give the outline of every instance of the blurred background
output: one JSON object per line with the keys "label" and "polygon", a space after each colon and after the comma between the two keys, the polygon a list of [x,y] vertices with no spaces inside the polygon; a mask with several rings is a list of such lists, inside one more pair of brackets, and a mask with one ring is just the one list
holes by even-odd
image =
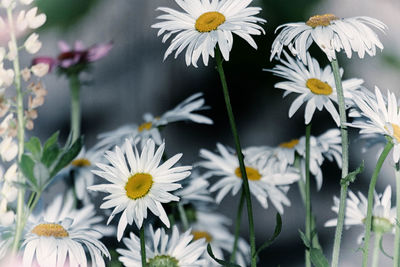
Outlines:
{"label": "blurred background", "polygon": [[[217,141],[233,147],[233,139],[231,135],[218,75],[213,66],[212,60],[207,68],[200,64],[198,69],[186,66],[182,54],[176,59],[169,57],[163,63],[163,56],[168,44],[162,44],[156,29],[151,28],[160,12],[154,10],[160,6],[178,8],[174,0],[145,1],[133,0],[108,1],[104,0],[37,0],[39,7],[49,18],[40,33],[43,46],[38,55],[55,57],[58,53],[57,42],[62,39],[71,44],[76,40],[82,40],[87,46],[102,42],[113,41],[114,46],[109,55],[93,65],[91,72],[83,76],[86,86],[81,90],[82,112],[82,130],[88,148],[96,143],[96,136],[100,133],[112,130],[126,123],[143,123],[142,115],[147,112],[157,115],[173,107],[187,97],[197,92],[203,92],[207,105],[212,108],[204,113],[214,120],[214,126],[178,123],[165,128],[166,148],[169,154],[184,152],[183,163],[190,164],[199,160],[198,152],[201,147],[214,151]],[[389,89],[398,93],[400,81],[400,2],[396,0],[298,0],[254,1],[253,6],[261,6],[263,10],[260,16],[268,21],[264,26],[267,35],[255,37],[258,50],[252,48],[240,38],[235,39],[230,61],[224,65],[240,135],[242,147],[264,145],[275,146],[282,142],[304,135],[304,109],[300,109],[292,119],[288,119],[288,110],[293,97],[282,99],[282,91],[274,88],[274,84],[280,80],[262,68],[272,68],[277,62],[268,61],[275,28],[283,23],[305,21],[314,14],[334,13],[338,17],[369,16],[379,19],[388,25],[387,35],[378,33],[386,49],[373,57],[347,59],[340,54],[339,63],[345,69],[344,78],[364,78],[366,87],[372,89],[376,85],[384,90]],[[292,206],[284,209],[282,233],[274,244],[262,253],[259,266],[304,266],[304,248],[297,229],[304,229],[305,211],[296,185],[288,191]],[[44,106],[39,109],[39,117],[31,134],[39,136],[43,140],[59,129],[65,139],[69,130],[69,92],[67,79],[51,74],[44,77],[44,84],[49,92]],[[335,229],[323,227],[324,222],[337,216],[330,209],[333,204],[333,196],[339,194],[339,183],[340,173],[335,164],[324,163],[324,180],[322,190],[317,192],[313,180],[312,189],[313,212],[316,216],[318,233],[326,256],[330,259]],[[361,142],[357,141],[357,131],[351,130],[351,169],[355,169],[362,159],[366,159],[366,169],[351,186],[351,190],[366,193],[379,148],[375,148],[361,155]],[[363,229],[359,226],[344,231],[341,255],[341,266],[360,266],[361,256],[356,239]],[[273,233],[276,212],[272,206],[265,210],[254,200],[256,239],[259,245]],[[317,112],[314,116],[312,134],[318,135],[335,126],[328,112]],[[377,191],[382,193],[387,184],[394,184],[394,174],[387,161],[378,182]],[[234,219],[238,198],[226,197],[220,207],[220,212]],[[318,58],[322,67],[330,62],[314,47],[311,54]],[[392,236],[384,236],[383,244],[388,253],[392,254]],[[243,216],[241,236],[247,237],[247,218]],[[391,260],[381,255],[381,266],[391,265]],[[31,57],[21,59],[29,64]]]}

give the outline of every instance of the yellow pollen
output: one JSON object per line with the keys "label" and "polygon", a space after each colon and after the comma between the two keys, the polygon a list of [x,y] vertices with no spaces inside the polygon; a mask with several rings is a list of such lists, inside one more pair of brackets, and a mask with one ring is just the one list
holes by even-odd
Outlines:
{"label": "yellow pollen", "polygon": [[313,78],[309,78],[306,83],[306,87],[310,89],[311,92],[317,95],[330,95],[332,92],[333,91],[331,86],[328,84],[318,79]]}
{"label": "yellow pollen", "polygon": [[393,129],[393,137],[398,141],[396,142],[400,142],[400,126],[396,124],[391,124]]}
{"label": "yellow pollen", "polygon": [[141,132],[144,130],[150,130],[152,126],[152,122],[146,122],[142,124],[138,127],[138,131]]}
{"label": "yellow pollen", "polygon": [[[245,166],[247,167],[245,167],[248,180],[256,181],[261,179],[262,176],[261,175],[255,168],[249,167]],[[242,176],[240,168],[238,166],[235,171],[235,175],[240,178],[242,178]]]}
{"label": "yellow pollen", "polygon": [[299,143],[299,139],[293,139],[290,141],[281,143],[279,146],[280,147],[285,148],[289,148],[289,149],[293,148]]}
{"label": "yellow pollen", "polygon": [[208,12],[204,13],[197,18],[195,25],[196,30],[200,32],[210,32],[217,29],[220,25],[224,23],[226,19],[224,15],[218,12],[214,11],[215,12]]}
{"label": "yellow pollen", "polygon": [[71,163],[71,165],[78,167],[84,167],[91,166],[91,162],[87,159],[85,158],[80,158],[73,160]]}
{"label": "yellow pollen", "polygon": [[306,24],[307,25],[314,28],[318,26],[326,26],[330,25],[330,22],[334,20],[338,20],[339,18],[332,14],[326,14],[322,15],[317,15],[310,17]]}
{"label": "yellow pollen", "polygon": [[67,231],[61,225],[53,223],[43,223],[45,224],[40,224],[35,227],[31,232],[39,236],[44,236],[48,237],[52,236],[57,238],[61,238],[68,237],[69,235]]}
{"label": "yellow pollen", "polygon": [[150,174],[146,173],[136,173],[129,178],[128,181],[125,186],[126,194],[130,199],[138,199],[144,197],[150,190],[152,186],[153,182],[153,178]]}
{"label": "yellow pollen", "polygon": [[210,243],[212,241],[212,237],[208,232],[204,231],[192,231],[193,239],[194,240],[198,240],[202,238],[205,238],[207,243]]}

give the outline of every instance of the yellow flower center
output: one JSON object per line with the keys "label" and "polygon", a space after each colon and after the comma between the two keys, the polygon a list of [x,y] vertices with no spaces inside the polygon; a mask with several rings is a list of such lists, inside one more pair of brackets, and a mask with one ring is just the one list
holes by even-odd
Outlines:
{"label": "yellow flower center", "polygon": [[150,174],[146,173],[136,173],[129,178],[128,181],[125,186],[126,194],[130,199],[138,199],[144,197],[150,190],[152,186],[153,182],[153,178]]}
{"label": "yellow flower center", "polygon": [[330,95],[332,92],[333,91],[331,86],[328,84],[318,79],[313,78],[309,78],[306,83],[306,87],[310,89],[311,92],[317,95]]}
{"label": "yellow flower center", "polygon": [[[261,175],[255,168],[249,167],[245,166],[247,167],[245,167],[248,180],[256,181],[261,179],[262,176]],[[235,175],[240,178],[242,178],[242,176],[240,168],[238,166],[235,171]]]}
{"label": "yellow flower center", "polygon": [[288,142],[284,142],[279,145],[279,147],[285,148],[289,148],[289,149],[293,148],[299,143],[299,139],[292,139],[292,140]]}
{"label": "yellow flower center", "polygon": [[310,17],[306,24],[307,25],[314,28],[318,26],[326,26],[330,25],[330,22],[334,20],[338,20],[339,18],[332,14],[326,14],[322,15],[317,15]]}
{"label": "yellow flower center", "polygon": [[199,16],[197,20],[196,19],[195,27],[197,31],[202,32],[209,32],[217,29],[220,25],[224,23],[226,19],[224,15],[218,12],[214,11],[215,12],[207,12]]}
{"label": "yellow flower center", "polygon": [[396,124],[391,124],[393,129],[393,137],[398,141],[396,142],[400,142],[400,126]]}
{"label": "yellow flower center", "polygon": [[152,122],[146,122],[142,124],[138,127],[138,131],[141,132],[144,130],[150,130],[152,126]]}
{"label": "yellow flower center", "polygon": [[91,162],[87,159],[85,158],[80,158],[73,160],[71,163],[71,165],[78,167],[84,167],[91,166]]}
{"label": "yellow flower center", "polygon": [[202,238],[205,238],[206,240],[206,242],[210,243],[212,241],[212,237],[208,232],[204,231],[192,231],[193,239],[194,240],[198,240]]}
{"label": "yellow flower center", "polygon": [[43,223],[45,224],[40,224],[35,227],[31,232],[39,236],[44,236],[48,237],[52,236],[58,238],[62,238],[67,237],[69,236],[68,232],[64,229],[64,227],[58,224],[52,223]]}

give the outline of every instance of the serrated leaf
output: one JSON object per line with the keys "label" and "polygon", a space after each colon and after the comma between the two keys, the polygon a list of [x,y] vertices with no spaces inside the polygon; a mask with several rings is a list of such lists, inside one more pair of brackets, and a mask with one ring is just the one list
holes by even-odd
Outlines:
{"label": "serrated leaf", "polygon": [[241,266],[234,263],[216,258],[215,255],[214,255],[210,244],[207,244],[207,251],[211,258],[219,264],[226,267],[239,267]]}
{"label": "serrated leaf", "polygon": [[255,255],[252,257],[257,257],[260,252],[272,244],[279,235],[281,231],[282,227],[282,221],[281,217],[279,213],[277,213],[276,216],[276,224],[274,232],[271,238],[266,241],[257,251]]}
{"label": "serrated leaf", "polygon": [[64,152],[58,161],[53,169],[50,173],[51,177],[55,176],[59,171],[70,163],[79,153],[82,147],[83,141],[83,137],[79,137],[68,150]]}
{"label": "serrated leaf", "polygon": [[324,255],[321,249],[313,248],[311,248],[310,251],[310,255],[311,261],[315,267],[328,267],[329,265],[328,261]]}
{"label": "serrated leaf", "polygon": [[29,141],[25,143],[25,147],[30,151],[35,159],[39,160],[41,156],[41,144],[40,140],[36,137],[31,137]]}
{"label": "serrated leaf", "polygon": [[43,151],[45,151],[50,147],[57,143],[59,135],[59,132],[58,131],[56,132],[49,138],[48,138],[43,147]]}
{"label": "serrated leaf", "polygon": [[361,165],[354,171],[349,173],[345,178],[341,179],[340,184],[343,185],[349,185],[349,184],[354,182],[357,175],[363,171],[364,169],[364,161],[362,161]]}
{"label": "serrated leaf", "polygon": [[38,182],[39,187],[42,189],[44,189],[44,185],[46,184],[50,177],[50,175],[49,171],[44,164],[43,164],[39,162],[35,163],[33,170],[34,175]]}
{"label": "serrated leaf", "polygon": [[27,179],[28,182],[35,188],[37,188],[37,181],[35,178],[33,169],[34,169],[35,162],[32,159],[32,158],[25,154],[23,154],[21,158],[21,160],[19,166],[23,174]]}
{"label": "serrated leaf", "polygon": [[302,239],[303,242],[306,247],[308,248],[312,247],[310,245],[310,240],[308,240],[308,239],[304,233],[299,229],[298,231],[301,239]]}

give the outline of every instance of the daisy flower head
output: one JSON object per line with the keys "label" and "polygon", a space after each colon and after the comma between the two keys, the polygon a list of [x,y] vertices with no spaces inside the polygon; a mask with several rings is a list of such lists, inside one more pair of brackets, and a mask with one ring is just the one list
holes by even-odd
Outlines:
{"label": "daisy flower head", "polygon": [[159,28],[158,35],[159,36],[164,34],[162,42],[166,42],[172,35],[176,35],[164,55],[164,59],[175,51],[175,58],[186,48],[185,58],[187,66],[192,65],[197,68],[197,61],[201,55],[204,65],[208,65],[209,56],[214,57],[214,50],[217,44],[225,60],[229,62],[229,54],[232,48],[233,42],[233,33],[247,41],[253,48],[257,49],[257,46],[251,35],[259,35],[265,32],[263,28],[256,23],[264,23],[265,19],[255,17],[261,10],[261,8],[255,7],[248,7],[252,0],[174,0],[182,8],[184,12],[177,11],[163,6],[157,9],[165,13],[157,18],[164,21],[152,25],[153,28]]}
{"label": "daisy flower head", "polygon": [[105,266],[103,255],[107,256],[110,260],[110,255],[104,244],[98,240],[104,236],[98,227],[99,217],[95,216],[95,211],[93,206],[77,210],[73,208],[73,198],[71,197],[64,202],[60,194],[50,206],[37,215],[31,215],[26,228],[28,230],[24,237],[23,248],[23,266],[31,266],[36,263],[40,266],[64,266],[66,262],[69,262],[69,266],[87,266],[88,261],[86,256],[85,249],[89,252],[92,264],[92,266]]}
{"label": "daisy flower head", "polygon": [[[375,191],[374,197],[374,201],[372,215],[372,230],[375,232],[379,231],[383,233],[390,232],[394,232],[396,223],[396,209],[391,207],[391,197],[392,191],[390,186],[387,186],[383,194],[377,194]],[[359,191],[357,195],[350,191],[349,192],[349,196],[346,201],[345,220],[345,226],[348,228],[354,225],[364,225],[367,215],[368,199]],[[335,195],[334,200],[334,205],[331,210],[338,213],[339,207],[339,200]],[[325,227],[334,227],[337,223],[337,219],[331,219],[325,223]],[[360,242],[362,240],[362,236],[359,239]]]}
{"label": "daisy flower head", "polygon": [[181,158],[182,154],[177,154],[160,165],[161,160],[164,151],[165,143],[162,143],[155,151],[155,144],[152,139],[148,139],[140,154],[139,153],[137,147],[127,140],[122,148],[117,146],[114,151],[107,151],[105,156],[112,166],[100,163],[96,164],[100,169],[92,172],[108,181],[111,183],[92,186],[88,189],[108,193],[110,194],[104,198],[105,202],[99,207],[105,209],[114,208],[109,218],[108,223],[113,219],[116,214],[122,212],[118,225],[117,237],[120,241],[127,224],[131,225],[134,220],[137,227],[141,229],[144,219],[147,219],[147,208],[164,223],[168,228],[170,225],[168,217],[161,203],[167,203],[173,201],[178,201],[180,198],[169,192],[181,188],[181,184],[177,183],[190,175],[191,166],[186,166],[172,167]]}
{"label": "daisy flower head", "polygon": [[[155,231],[150,226],[150,236],[145,240],[152,240],[146,244],[146,254],[147,266],[152,267],[162,266],[179,267],[197,267],[204,266],[205,260],[199,258],[206,250],[205,240],[202,239],[194,241],[189,229],[181,235],[176,225],[174,225],[171,234],[169,235],[165,232],[164,228],[160,228]],[[117,249],[117,252],[121,255],[119,259],[126,267],[135,266],[142,266],[140,241],[138,237],[131,233],[129,238],[124,238],[123,241],[128,249]]]}
{"label": "daisy flower head", "polygon": [[[340,125],[339,113],[333,103],[337,103],[337,92],[333,72],[329,65],[322,69],[317,60],[311,57],[309,53],[306,53],[306,60],[302,62],[298,59],[293,59],[284,51],[287,61],[280,59],[282,65],[277,65],[270,71],[275,75],[286,79],[287,81],[280,82],[275,84],[275,88],[285,90],[283,97],[285,97],[291,93],[295,93],[299,94],[289,108],[289,119],[293,116],[303,103],[307,103],[305,109],[305,124],[310,123],[316,109],[320,111],[324,108],[328,111],[338,126]],[[353,96],[358,90],[363,82],[363,79],[354,79],[343,80],[342,83],[346,105],[351,105]],[[343,74],[343,69],[341,69],[341,77]]]}
{"label": "daisy flower head", "polygon": [[384,23],[376,19],[364,16],[361,16],[341,19],[332,14],[326,14],[322,15],[311,16],[307,22],[288,23],[278,27],[275,32],[282,29],[274,41],[272,45],[270,60],[275,57],[279,58],[284,46],[288,47],[292,54],[300,58],[307,65],[307,50],[314,41],[326,55],[330,61],[336,58],[336,53],[344,50],[348,58],[352,58],[352,52],[356,52],[361,59],[366,53],[373,57],[376,53],[376,48],[384,49],[377,35],[373,30],[372,27],[384,32],[387,28]]}
{"label": "daisy flower head", "polygon": [[200,175],[198,171],[196,170],[192,172],[190,177],[182,181],[182,188],[177,190],[174,194],[181,198],[180,202],[183,204],[191,204],[198,205],[201,203],[213,203],[214,201],[210,194],[208,187],[209,187],[209,183],[207,179],[204,175]]}
{"label": "daisy flower head", "polygon": [[384,136],[389,136],[394,144],[393,153],[393,159],[395,163],[399,162],[400,156],[400,113],[398,109],[397,99],[394,93],[387,91],[387,99],[382,95],[378,87],[375,87],[375,95],[372,97],[366,94],[361,94],[354,97],[354,101],[362,119],[359,119],[358,113],[350,113],[350,116],[356,116],[358,119],[349,125],[356,128],[360,128],[360,134],[369,137],[373,136],[377,134]]}
{"label": "daisy flower head", "polygon": [[[268,204],[267,199],[269,198],[277,210],[282,214],[283,212],[283,205],[289,206],[290,202],[286,195],[286,190],[283,189],[283,186],[288,185],[300,179],[300,174],[294,169],[289,167],[283,170],[279,168],[275,161],[269,161],[264,158],[258,159],[254,159],[250,161],[246,158],[247,153],[245,148],[243,151],[246,171],[248,178],[250,190],[251,194],[259,201],[263,208],[267,208]],[[204,149],[200,149],[200,156],[205,160],[198,164],[207,170],[205,174],[207,177],[216,176],[222,177],[215,183],[211,185],[210,192],[218,191],[215,202],[220,203],[230,190],[235,196],[242,187],[242,177],[237,157],[233,152],[221,144],[217,144],[217,148],[219,155]]]}

